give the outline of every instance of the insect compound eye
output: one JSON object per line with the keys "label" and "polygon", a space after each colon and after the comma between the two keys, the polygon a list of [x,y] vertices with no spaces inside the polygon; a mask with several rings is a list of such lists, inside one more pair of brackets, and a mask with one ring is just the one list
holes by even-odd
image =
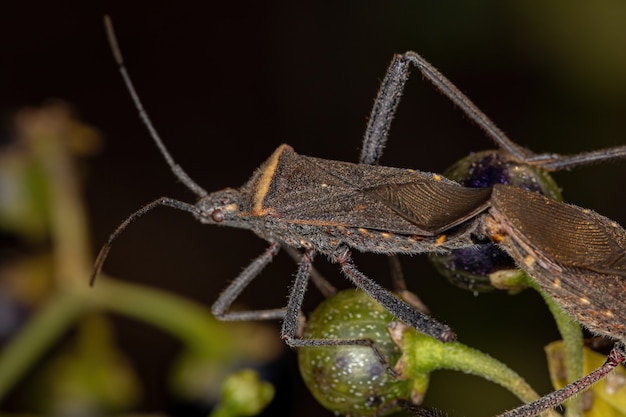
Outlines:
{"label": "insect compound eye", "polygon": [[224,215],[220,209],[215,209],[211,214],[211,218],[215,223],[219,223],[223,221],[224,219]]}

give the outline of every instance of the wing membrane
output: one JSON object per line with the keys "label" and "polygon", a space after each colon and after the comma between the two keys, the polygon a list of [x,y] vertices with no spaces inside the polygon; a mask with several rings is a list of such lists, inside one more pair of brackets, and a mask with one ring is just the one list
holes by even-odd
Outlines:
{"label": "wing membrane", "polygon": [[367,194],[384,203],[402,217],[421,228],[435,234],[445,231],[474,217],[488,207],[492,188],[467,188],[454,183],[431,179],[429,180],[419,180],[402,184],[387,184],[367,190]]}

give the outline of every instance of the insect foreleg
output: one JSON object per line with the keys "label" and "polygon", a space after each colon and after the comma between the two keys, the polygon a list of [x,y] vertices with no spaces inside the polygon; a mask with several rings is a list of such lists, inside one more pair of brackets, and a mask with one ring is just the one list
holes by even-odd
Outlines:
{"label": "insect foreleg", "polygon": [[282,319],[285,315],[285,309],[274,309],[250,311],[227,312],[233,303],[250,283],[274,257],[278,252],[281,246],[277,243],[272,243],[268,249],[243,270],[237,278],[225,289],[211,308],[213,315],[220,320],[227,321],[266,320]]}

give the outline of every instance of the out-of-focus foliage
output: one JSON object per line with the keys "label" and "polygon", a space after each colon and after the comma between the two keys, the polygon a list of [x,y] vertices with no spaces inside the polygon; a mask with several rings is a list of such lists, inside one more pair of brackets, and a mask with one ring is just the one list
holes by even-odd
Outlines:
{"label": "out-of-focus foliage", "polygon": [[[96,152],[101,144],[96,130],[76,119],[68,105],[55,101],[42,107],[19,110],[14,119],[13,142],[0,150],[0,230],[16,249],[4,249],[0,277],[3,346],[0,350],[0,398],[7,396],[20,384],[12,406],[16,410],[46,415],[93,416],[132,411],[140,402],[142,393],[141,382],[130,360],[118,346],[107,311],[125,315],[161,329],[182,342],[182,352],[177,363],[172,363],[171,397],[204,404],[208,409],[220,395],[221,385],[227,376],[243,364],[258,365],[274,360],[282,348],[280,341],[262,327],[246,325],[225,325],[216,321],[205,307],[165,292],[123,282],[110,277],[101,277],[94,289],[88,286],[92,265],[87,218],[81,196],[84,167],[81,159]],[[258,382],[262,388],[262,400],[255,409],[257,414],[271,400],[273,393],[264,383]],[[232,407],[237,401],[231,397],[228,403]]]}
{"label": "out-of-focus foliage", "polygon": [[274,389],[272,385],[266,382],[261,381],[257,373],[253,370],[245,369],[228,376],[222,387],[221,398],[210,417],[244,417],[257,415],[272,400],[274,393]]}

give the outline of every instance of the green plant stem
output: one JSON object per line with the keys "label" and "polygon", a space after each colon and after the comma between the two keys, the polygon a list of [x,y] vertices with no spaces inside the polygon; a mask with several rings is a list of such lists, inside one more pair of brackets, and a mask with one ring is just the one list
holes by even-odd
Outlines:
{"label": "green plant stem", "polygon": [[[525,403],[541,398],[521,376],[496,359],[477,350],[457,342],[453,343],[443,343],[415,331],[405,331],[402,343],[405,354],[401,359],[406,365],[403,369],[403,376],[410,378],[415,378],[418,382],[423,379],[419,376],[426,375],[435,370],[447,369],[475,375],[500,385],[508,390]],[[557,417],[560,415],[551,409],[543,413],[544,417]]]}
{"label": "green plant stem", "polygon": [[29,368],[41,355],[50,346],[71,326],[82,310],[82,301],[73,294],[58,293],[51,297],[45,305],[31,318],[18,335],[11,339],[0,353],[0,398],[4,397],[19,380]]}
{"label": "green plant stem", "polygon": [[232,339],[232,335],[226,327],[212,316],[206,307],[179,296],[160,290],[146,287],[102,276],[93,290],[93,294],[91,298],[92,306],[131,317],[154,326],[180,339],[190,347],[201,349],[205,352],[218,357],[227,356],[237,349],[232,343],[227,343]]}
{"label": "green plant stem", "polygon": [[0,353],[0,399],[4,396],[19,379],[50,345],[72,326],[76,320],[90,310],[101,309],[119,313],[153,325],[178,338],[191,348],[198,349],[219,359],[226,359],[238,353],[238,349],[229,330],[213,318],[207,309],[198,304],[165,292],[105,277],[98,283],[97,287],[89,291],[59,291],[36,313],[18,335],[13,338]]}
{"label": "green plant stem", "polygon": [[43,136],[32,142],[33,151],[37,158],[38,165],[42,167],[47,183],[48,200],[50,217],[49,221],[53,252],[55,281],[60,287],[81,288],[86,289],[86,278],[91,270],[92,260],[88,235],[88,227],[87,216],[84,209],[77,179],[78,175],[62,138]]}
{"label": "green plant stem", "polygon": [[[580,325],[555,302],[549,295],[544,292],[538,284],[531,279],[527,279],[527,284],[535,289],[543,298],[550,311],[554,318],[564,343],[566,365],[568,370],[567,377],[568,384],[580,379],[583,375],[583,334]],[[565,414],[566,417],[583,417],[582,396],[574,396],[566,402],[567,406]]]}
{"label": "green plant stem", "polygon": [[[520,288],[531,287],[542,296],[555,321],[564,343],[565,360],[568,371],[567,378],[569,384],[581,378],[583,374],[583,334],[580,325],[568,314],[542,289],[540,285],[526,274],[520,271],[520,274],[505,274],[498,276],[498,283],[505,288]],[[582,397],[580,396],[571,397],[567,402],[566,417],[583,417]]]}

